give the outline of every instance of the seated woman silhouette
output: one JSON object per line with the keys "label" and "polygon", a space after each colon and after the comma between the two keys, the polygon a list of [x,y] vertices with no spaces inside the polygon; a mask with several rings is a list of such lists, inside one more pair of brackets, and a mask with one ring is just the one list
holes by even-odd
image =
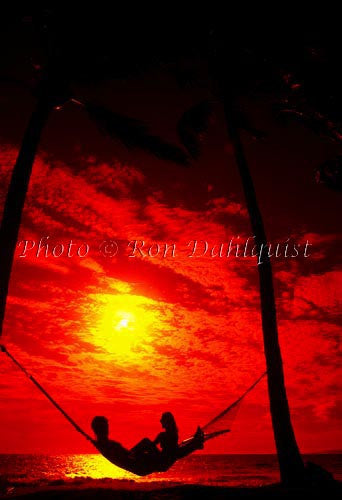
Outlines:
{"label": "seated woman silhouette", "polygon": [[170,412],[164,412],[161,417],[160,422],[162,426],[165,430],[159,433],[154,442],[155,446],[159,445],[161,449],[161,454],[168,455],[175,455],[177,451],[178,447],[178,430],[173,414]]}
{"label": "seated woman silhouette", "polygon": [[[154,457],[158,458],[162,461],[173,459],[177,459],[179,450],[178,437],[178,429],[173,414],[170,412],[166,412],[162,414],[160,422],[164,430],[158,434],[154,441],[151,441],[148,437],[142,440],[130,450],[131,455],[137,458],[147,454]],[[198,428],[195,435],[198,441],[198,446],[200,446],[201,435],[201,429]]]}
{"label": "seated woman silhouette", "polygon": [[109,439],[109,426],[107,418],[103,416],[95,416],[91,424],[92,428],[96,436],[96,440],[93,443],[103,456],[116,465],[122,468],[140,475],[145,475],[152,472],[165,471],[179,458],[181,458],[196,450],[203,448],[204,436],[202,431],[199,427],[191,440],[186,446],[179,446],[178,441],[178,431],[174,417],[171,412],[164,412],[160,421],[164,430],[152,441],[148,438],[144,438],[131,449],[127,449],[118,442]]}

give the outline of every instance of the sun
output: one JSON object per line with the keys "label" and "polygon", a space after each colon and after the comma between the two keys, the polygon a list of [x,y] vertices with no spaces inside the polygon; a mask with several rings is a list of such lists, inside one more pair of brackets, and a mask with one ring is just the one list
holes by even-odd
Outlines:
{"label": "sun", "polygon": [[129,321],[127,318],[124,318],[120,320],[117,326],[118,329],[124,328],[128,327]]}
{"label": "sun", "polygon": [[153,352],[153,347],[154,333],[160,324],[160,313],[156,308],[153,300],[140,295],[136,295],[129,293],[110,293],[106,294],[95,294],[91,296],[91,309],[93,312],[90,317],[88,312],[88,316],[90,324],[87,337],[95,346],[100,347],[112,358],[124,363],[131,362],[137,363],[141,362],[146,354]]}

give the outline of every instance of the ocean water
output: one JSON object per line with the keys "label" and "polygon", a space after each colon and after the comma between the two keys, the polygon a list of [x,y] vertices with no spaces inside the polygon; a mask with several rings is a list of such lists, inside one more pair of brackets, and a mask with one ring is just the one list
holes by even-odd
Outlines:
{"label": "ocean water", "polygon": [[[141,478],[120,469],[110,463],[99,454],[67,455],[50,456],[46,455],[13,455],[0,455],[0,478],[2,483],[19,486],[72,483],[93,480],[99,480],[107,482],[114,480],[123,484],[129,482],[145,483],[150,482],[187,483],[212,485],[235,486],[257,486],[279,482],[279,475],[276,456],[269,455],[193,455],[177,462],[168,472],[156,474]],[[336,479],[342,480],[342,455],[305,455],[304,459],[314,462],[324,467],[333,474]]]}

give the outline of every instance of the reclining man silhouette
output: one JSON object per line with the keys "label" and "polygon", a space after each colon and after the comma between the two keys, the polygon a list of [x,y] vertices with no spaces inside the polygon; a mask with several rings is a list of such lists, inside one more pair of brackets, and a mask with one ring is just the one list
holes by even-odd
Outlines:
{"label": "reclining man silhouette", "polygon": [[149,438],[144,438],[131,449],[127,449],[118,442],[109,439],[109,426],[108,419],[103,416],[96,416],[92,421],[91,425],[96,437],[93,443],[103,456],[116,465],[124,469],[139,475],[145,475],[154,472],[166,471],[176,460],[185,456],[198,449],[203,449],[204,435],[200,427],[199,427],[191,440],[185,445],[180,446],[178,443],[178,431],[174,417],[170,412],[164,412],[160,421],[164,429],[152,442]]}

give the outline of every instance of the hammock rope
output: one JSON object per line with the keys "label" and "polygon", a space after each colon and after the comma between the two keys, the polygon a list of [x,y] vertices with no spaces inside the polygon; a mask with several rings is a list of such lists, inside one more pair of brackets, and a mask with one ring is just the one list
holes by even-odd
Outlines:
{"label": "hammock rope", "polygon": [[[4,352],[9,358],[25,375],[45,396],[68,421],[75,429],[78,432],[94,445],[94,440],[77,424],[55,400],[12,354],[7,349],[5,346],[0,344],[0,351]],[[213,426],[213,424],[221,419],[234,408],[238,406],[241,401],[246,397],[249,392],[251,392],[267,373],[266,370],[240,397],[206,424],[202,427],[203,431]],[[215,431],[205,435],[205,440],[211,439],[230,431],[229,429],[220,429],[222,430]],[[189,438],[181,442],[184,444],[193,438]]]}
{"label": "hammock rope", "polygon": [[88,441],[93,442],[93,439],[74,421],[56,401],[52,397],[41,385],[26,369],[19,361],[14,358],[14,357],[7,349],[4,345],[0,345],[0,350],[6,354],[12,361],[25,375],[48,399],[63,415],[71,424],[76,430],[78,432],[84,436]]}
{"label": "hammock rope", "polygon": [[246,397],[248,393],[250,393],[263,378],[267,373],[267,370],[240,396],[240,397],[221,412],[206,424],[202,427],[203,431],[204,431],[220,420],[227,414],[232,410],[238,406],[242,400]]}

